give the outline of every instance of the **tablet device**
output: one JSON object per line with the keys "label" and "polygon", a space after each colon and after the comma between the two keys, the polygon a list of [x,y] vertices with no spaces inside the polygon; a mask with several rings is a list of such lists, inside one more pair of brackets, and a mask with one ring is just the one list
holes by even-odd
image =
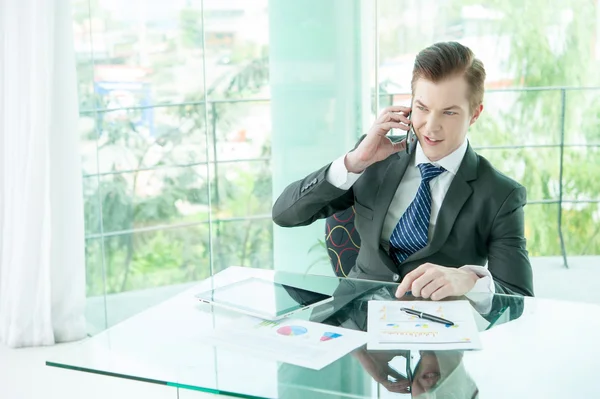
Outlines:
{"label": "tablet device", "polygon": [[332,296],[271,281],[253,277],[218,288],[197,294],[196,296],[200,301],[246,314],[269,320],[277,320],[300,310],[305,310],[333,300]]}

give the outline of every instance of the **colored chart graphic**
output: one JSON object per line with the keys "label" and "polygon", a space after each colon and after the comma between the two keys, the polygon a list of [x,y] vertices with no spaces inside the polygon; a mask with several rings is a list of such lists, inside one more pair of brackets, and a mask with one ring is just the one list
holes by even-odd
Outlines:
{"label": "colored chart graphic", "polygon": [[306,334],[308,330],[304,327],[300,326],[295,326],[291,325],[293,326],[285,326],[278,329],[277,332],[278,334],[286,336],[297,336]]}
{"label": "colored chart graphic", "polygon": [[386,320],[386,308],[384,305],[380,310],[381,315],[380,320]]}
{"label": "colored chart graphic", "polygon": [[342,337],[342,334],[335,333],[331,332],[325,332],[321,338],[320,337],[320,341],[328,341],[337,338]]}
{"label": "colored chart graphic", "polygon": [[265,320],[258,324],[257,328],[258,327],[273,327],[279,324],[279,322],[277,321],[271,321]]}

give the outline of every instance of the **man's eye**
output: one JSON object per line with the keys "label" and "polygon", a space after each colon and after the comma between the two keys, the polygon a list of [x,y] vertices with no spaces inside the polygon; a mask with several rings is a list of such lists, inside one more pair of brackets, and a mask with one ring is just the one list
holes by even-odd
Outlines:
{"label": "man's eye", "polygon": [[450,111],[446,111],[445,114],[448,115],[453,116],[451,115],[455,115],[458,113]]}
{"label": "man's eye", "polygon": [[426,110],[425,107],[421,106],[417,106],[418,109],[422,111],[425,111]]}

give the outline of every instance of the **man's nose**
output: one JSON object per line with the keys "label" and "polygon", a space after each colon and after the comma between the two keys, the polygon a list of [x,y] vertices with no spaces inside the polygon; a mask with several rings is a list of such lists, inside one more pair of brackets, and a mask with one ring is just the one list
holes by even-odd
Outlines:
{"label": "man's nose", "polygon": [[426,123],[426,127],[428,131],[430,131],[434,132],[438,131],[442,129],[440,118],[432,113],[428,116]]}

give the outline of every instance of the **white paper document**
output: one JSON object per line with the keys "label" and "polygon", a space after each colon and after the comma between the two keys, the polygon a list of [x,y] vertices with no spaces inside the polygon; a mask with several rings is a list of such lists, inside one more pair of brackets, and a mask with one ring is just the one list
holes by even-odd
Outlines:
{"label": "white paper document", "polygon": [[240,318],[225,326],[216,329],[207,337],[217,346],[228,347],[238,351],[242,354],[246,353],[312,369],[319,370],[364,344],[367,342],[367,332],[357,331],[296,319],[285,319],[277,321],[267,321],[248,316]]}
{"label": "white paper document", "polygon": [[[430,301],[368,301],[368,335],[367,350],[387,350],[394,349],[413,350],[423,349],[434,350],[469,350],[482,349],[478,329],[475,322],[469,301],[463,300],[434,302]],[[401,308],[407,308],[430,314],[453,322],[454,325],[444,324],[417,317],[401,310]]]}

